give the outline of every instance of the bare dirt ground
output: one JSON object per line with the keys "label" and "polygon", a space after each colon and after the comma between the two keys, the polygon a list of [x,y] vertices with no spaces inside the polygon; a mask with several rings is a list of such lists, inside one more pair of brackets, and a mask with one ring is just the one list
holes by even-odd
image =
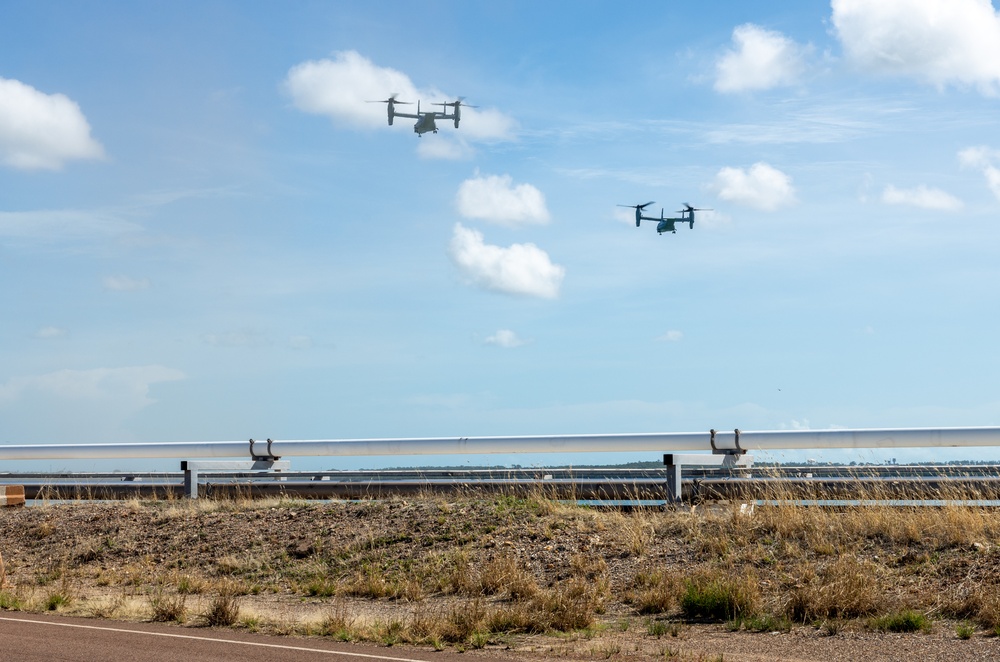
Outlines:
{"label": "bare dirt ground", "polygon": [[511,659],[848,660],[1000,660],[1000,551],[1000,513],[968,509],[862,509],[847,513],[792,508],[745,511],[736,506],[624,513],[562,505],[545,499],[474,495],[339,503],[291,501],[158,501],[45,505],[0,511],[0,608],[45,611],[126,620],[160,620],[188,627],[215,625],[292,636],[314,636],[466,651],[471,655]]}

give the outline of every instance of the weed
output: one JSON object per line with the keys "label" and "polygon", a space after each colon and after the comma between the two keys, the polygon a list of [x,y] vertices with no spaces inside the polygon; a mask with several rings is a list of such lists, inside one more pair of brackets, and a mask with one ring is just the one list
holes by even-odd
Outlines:
{"label": "weed", "polygon": [[868,620],[867,625],[871,630],[894,632],[900,633],[905,632],[929,631],[931,627],[931,621],[925,615],[913,610],[904,610],[899,612],[874,617]]}
{"label": "weed", "polygon": [[539,588],[533,575],[524,568],[522,563],[512,554],[506,553],[488,560],[483,566],[476,583],[481,594],[486,596],[506,593],[513,600],[528,599],[538,594]]}
{"label": "weed", "polygon": [[14,594],[4,591],[0,591],[0,609],[7,610],[18,611],[23,610],[24,606],[23,600]]}
{"label": "weed", "polygon": [[149,605],[151,612],[150,620],[154,622],[172,622],[183,623],[186,619],[186,596],[183,594],[170,595],[163,592],[162,588],[158,588],[149,598]]}
{"label": "weed", "polygon": [[234,625],[240,618],[240,600],[232,585],[223,585],[218,595],[212,600],[208,610],[201,615],[204,625],[211,627],[226,627]]}
{"label": "weed", "polygon": [[354,641],[357,637],[354,631],[354,620],[348,617],[346,608],[340,605],[338,605],[324,617],[320,624],[320,634],[326,636],[345,642]]}
{"label": "weed", "polygon": [[331,597],[337,594],[337,583],[325,577],[315,579],[307,584],[305,588],[306,594],[310,596],[321,597]]}
{"label": "weed", "polygon": [[375,628],[376,638],[379,642],[386,646],[392,646],[403,642],[403,635],[406,630],[406,626],[401,620],[395,619],[390,620],[377,624]]}
{"label": "weed", "polygon": [[194,578],[189,575],[184,575],[177,579],[176,587],[179,594],[186,595],[203,593],[205,589],[205,581],[195,578]]}
{"label": "weed", "polygon": [[468,643],[472,649],[482,649],[489,643],[490,637],[489,633],[484,631],[476,631],[468,638]]}
{"label": "weed", "polygon": [[55,611],[62,607],[68,606],[72,600],[70,596],[65,593],[59,592],[53,592],[47,596],[44,603],[47,611]]}
{"label": "weed", "polygon": [[822,569],[819,574],[808,578],[804,585],[793,591],[786,606],[786,615],[795,621],[806,622],[818,619],[865,617],[876,613],[882,609],[886,601],[885,593],[879,580],[880,570],[874,564],[847,556],[839,559]]}
{"label": "weed", "polygon": [[596,656],[605,659],[611,659],[622,652],[622,646],[618,643],[607,643],[597,647],[594,652]]}
{"label": "weed", "polygon": [[680,601],[682,613],[687,617],[720,621],[728,621],[755,613],[759,602],[759,590],[756,582],[753,578],[711,574],[702,574],[688,579],[685,583],[685,589]]}
{"label": "weed", "polygon": [[255,633],[260,631],[262,623],[261,618],[257,615],[251,615],[247,614],[242,616],[239,621],[239,625],[250,632]]}
{"label": "weed", "polygon": [[647,633],[651,636],[655,636],[656,638],[660,638],[668,633],[668,623],[665,621],[653,619],[649,619],[647,622]]}
{"label": "weed", "polygon": [[572,580],[565,585],[539,595],[535,602],[535,608],[547,618],[548,626],[554,630],[566,632],[588,628],[594,624],[596,614],[601,607],[607,590],[607,582],[590,583],[579,580]]}
{"label": "weed", "polygon": [[770,614],[762,614],[738,618],[728,624],[731,630],[735,630],[744,629],[751,632],[787,632],[791,630],[792,626],[791,621],[784,617],[777,616]]}
{"label": "weed", "polygon": [[975,629],[971,623],[963,622],[956,625],[956,637],[963,640],[968,640],[973,636]]}
{"label": "weed", "polygon": [[684,587],[675,572],[656,571],[652,573],[638,573],[632,583],[635,587],[631,594],[627,596],[639,614],[656,614],[667,613],[677,606]]}

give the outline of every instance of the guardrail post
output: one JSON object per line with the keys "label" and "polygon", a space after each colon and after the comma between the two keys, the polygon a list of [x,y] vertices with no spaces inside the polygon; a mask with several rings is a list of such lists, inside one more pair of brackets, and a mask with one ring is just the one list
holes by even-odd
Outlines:
{"label": "guardrail post", "polygon": [[[198,492],[199,472],[254,472],[279,474],[290,469],[290,462],[286,460],[282,461],[275,457],[238,461],[181,461],[181,469],[184,473],[184,496],[191,499],[198,499]],[[278,476],[278,480],[285,480],[284,476]]]}
{"label": "guardrail post", "polygon": [[670,503],[680,503],[682,499],[682,463],[674,463],[674,454],[665,454],[663,462],[666,468],[667,486],[667,501]]}
{"label": "guardrail post", "polygon": [[183,492],[184,497],[191,499],[198,499],[198,473],[197,468],[191,467],[189,461],[181,461],[181,469],[184,473]]}
{"label": "guardrail post", "polygon": [[745,467],[753,466],[753,456],[746,454],[746,450],[738,447],[730,450],[716,448],[714,441],[715,432],[713,429],[711,442],[714,454],[663,454],[663,461],[667,471],[667,501],[674,504],[682,502],[682,465],[719,466],[726,468]]}

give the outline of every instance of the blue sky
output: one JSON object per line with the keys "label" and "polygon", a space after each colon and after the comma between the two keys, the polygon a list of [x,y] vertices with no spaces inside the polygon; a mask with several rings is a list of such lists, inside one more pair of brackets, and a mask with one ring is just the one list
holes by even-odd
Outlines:
{"label": "blue sky", "polygon": [[[69,3],[13,0],[0,9],[0,415],[0,444],[40,443],[353,438],[855,427],[1000,425],[998,330],[1000,322],[1000,13],[980,0],[689,3],[521,2]],[[407,119],[387,126],[384,105],[364,102],[393,95],[422,105],[467,97],[461,126],[418,137]],[[693,228],[658,236],[652,224],[636,229],[626,206],[653,200],[652,215],[689,203],[706,208]],[[407,463],[407,458],[315,462],[343,467]],[[533,457],[490,459],[531,464]]]}

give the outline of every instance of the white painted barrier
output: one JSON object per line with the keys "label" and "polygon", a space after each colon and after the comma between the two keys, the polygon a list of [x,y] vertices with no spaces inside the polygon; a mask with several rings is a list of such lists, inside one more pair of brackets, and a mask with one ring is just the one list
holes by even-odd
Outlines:
{"label": "white painted barrier", "polygon": [[[0,485],[0,507],[11,507],[24,506],[26,502],[24,486],[20,485]],[[1,557],[0,556],[0,570],[3,566]]]}
{"label": "white painted barrier", "polygon": [[0,445],[0,461],[33,460],[148,458],[263,458],[306,456],[361,456],[613,452],[644,452],[671,453],[687,451],[711,452],[713,437],[716,449],[779,450],[847,449],[1000,446],[1000,427],[966,427],[954,428],[852,429],[753,431],[662,433],[415,438],[375,439],[173,442],[98,444]]}

